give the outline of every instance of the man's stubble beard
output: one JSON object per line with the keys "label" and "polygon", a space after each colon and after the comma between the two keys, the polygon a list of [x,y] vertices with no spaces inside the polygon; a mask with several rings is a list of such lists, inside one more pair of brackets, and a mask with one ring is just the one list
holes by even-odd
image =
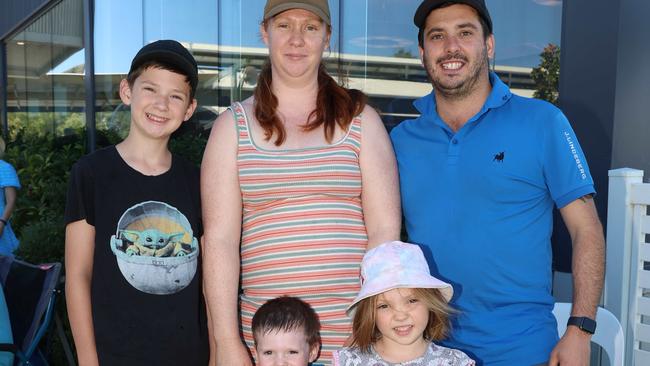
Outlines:
{"label": "man's stubble beard", "polygon": [[[468,97],[477,87],[479,81],[483,75],[488,73],[488,69],[489,61],[487,53],[487,47],[483,47],[482,51],[480,55],[471,66],[470,72],[467,78],[459,82],[455,81],[446,86],[435,74],[435,65],[430,64],[425,52],[423,56],[424,65],[429,79],[436,94],[447,99],[459,100]],[[437,64],[448,59],[460,59],[467,60],[467,56],[457,54],[455,55],[440,57],[436,62]]]}

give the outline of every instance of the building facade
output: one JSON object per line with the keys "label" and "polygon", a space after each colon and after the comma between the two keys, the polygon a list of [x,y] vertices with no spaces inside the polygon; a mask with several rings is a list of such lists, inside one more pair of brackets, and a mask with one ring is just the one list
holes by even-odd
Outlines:
{"label": "building facade", "polygon": [[[112,130],[125,135],[129,120],[128,109],[119,102],[118,83],[128,71],[130,61],[140,47],[157,39],[176,39],[186,46],[198,60],[200,79],[197,95],[199,108],[194,121],[208,128],[213,119],[233,102],[251,96],[259,70],[267,55],[259,30],[265,0],[137,0],[6,0],[0,4],[0,30],[3,55],[0,67],[3,76],[0,121],[5,133],[10,136],[23,128],[57,136],[87,131],[90,147],[95,146],[95,131]],[[404,119],[416,116],[412,101],[432,90],[420,62],[416,29],[411,20],[420,0],[330,0],[332,16],[332,40],[330,49],[325,56],[328,69],[346,85],[366,92],[389,129]],[[514,1],[508,0],[487,1],[494,17],[497,46],[493,69],[519,94],[531,97],[534,87],[530,74],[531,67],[538,65],[540,52],[547,43],[560,43],[562,7],[560,1],[538,0]]]}

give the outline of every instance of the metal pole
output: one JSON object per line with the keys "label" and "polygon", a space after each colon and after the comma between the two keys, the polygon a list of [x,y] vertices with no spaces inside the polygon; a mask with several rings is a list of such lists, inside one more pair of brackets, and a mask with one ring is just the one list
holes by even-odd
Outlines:
{"label": "metal pole", "polygon": [[2,135],[6,137],[8,134],[8,124],[7,101],[7,88],[8,84],[7,71],[6,45],[4,41],[0,41],[0,123],[2,130]]}
{"label": "metal pole", "polygon": [[95,81],[94,58],[94,0],[84,0],[84,37],[85,59],[85,99],[87,143],[87,148],[88,152],[93,152],[96,146],[95,101]]}

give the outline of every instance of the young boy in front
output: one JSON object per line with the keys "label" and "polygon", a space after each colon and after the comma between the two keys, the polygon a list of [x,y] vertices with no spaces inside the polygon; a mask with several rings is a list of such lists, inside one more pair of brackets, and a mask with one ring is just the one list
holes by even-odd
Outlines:
{"label": "young boy in front", "polygon": [[283,296],[268,301],[258,309],[252,320],[252,329],[255,345],[254,350],[257,366],[305,366],[317,359],[320,348],[320,325],[318,317],[314,311],[308,304],[297,298],[293,297]]}
{"label": "young boy in front", "polygon": [[194,97],[198,80],[196,61],[182,45],[175,41],[165,40],[149,44],[141,49],[134,58],[127,78],[121,81],[119,92],[121,99],[131,110],[130,130],[127,137],[117,145],[101,149],[80,159],[73,167],[68,191],[65,216],[66,228],[65,256],[66,274],[66,297],[69,317],[80,365],[207,365],[209,356],[207,322],[202,290],[201,268],[198,241],[202,234],[198,168],[170,152],[168,146],[170,135],[193,114],[196,104]]}

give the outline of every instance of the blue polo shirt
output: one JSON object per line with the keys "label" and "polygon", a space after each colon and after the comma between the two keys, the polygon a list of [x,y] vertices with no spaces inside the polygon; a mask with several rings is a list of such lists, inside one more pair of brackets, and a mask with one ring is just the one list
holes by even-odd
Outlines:
{"label": "blue polo shirt", "polygon": [[554,300],[551,294],[551,253],[552,213],[554,205],[560,208],[581,197],[595,192],[587,164],[572,128],[561,111],[547,102],[513,95],[507,86],[491,73],[492,90],[483,108],[455,134],[438,116],[433,92],[413,103],[422,115],[417,119],[405,121],[393,129],[391,136],[398,162],[403,212],[410,241],[421,245],[428,258],[432,273],[453,284],[455,290],[452,306],[459,311],[452,319],[452,334],[444,345],[463,350],[485,365],[530,365],[546,362],[558,338],[555,320],[552,311]]}

